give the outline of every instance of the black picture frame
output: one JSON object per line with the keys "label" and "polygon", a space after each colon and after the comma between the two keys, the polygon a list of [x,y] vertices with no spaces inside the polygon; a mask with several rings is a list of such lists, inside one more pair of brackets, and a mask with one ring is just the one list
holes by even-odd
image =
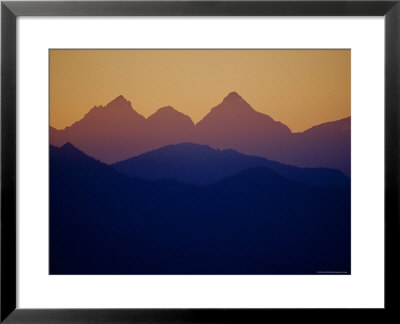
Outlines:
{"label": "black picture frame", "polygon": [[[309,321],[342,320],[345,315],[357,315],[359,320],[366,319],[380,321],[390,318],[396,318],[400,305],[399,290],[400,262],[400,205],[399,201],[400,163],[400,0],[390,1],[278,1],[268,0],[266,1],[121,1],[42,1],[24,2],[2,1],[1,6],[1,290],[0,321],[6,323],[144,323],[202,323],[206,322],[215,323],[239,322],[246,323],[265,322],[272,319],[272,315],[278,315],[280,320],[294,319]],[[16,191],[17,187],[16,178],[16,53],[16,20],[18,16],[384,16],[385,20],[385,305],[384,309],[148,309],[16,309]]]}

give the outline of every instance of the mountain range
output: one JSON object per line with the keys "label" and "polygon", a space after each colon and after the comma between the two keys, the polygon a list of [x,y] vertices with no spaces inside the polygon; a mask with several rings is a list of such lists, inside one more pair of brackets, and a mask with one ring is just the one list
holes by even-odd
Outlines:
{"label": "mountain range", "polygon": [[[319,183],[313,183],[314,172],[279,164],[266,160],[253,167],[253,157],[243,155],[232,150],[220,151],[204,146],[186,143],[181,145],[165,147],[133,160],[135,167],[142,167],[140,174],[149,177],[145,169],[156,170],[155,158],[167,159],[169,152],[190,164],[188,170],[201,170],[206,175],[189,179],[184,183],[178,180],[185,177],[186,170],[177,171],[174,179],[166,179],[164,171],[154,173],[160,178],[151,180],[121,173],[121,165],[108,165],[87,155],[72,144],[66,143],[60,147],[50,146],[50,274],[313,274],[326,271],[350,274],[350,187],[340,182],[332,183],[329,176],[325,185],[321,179],[331,170],[316,170],[322,174]],[[202,161],[189,162],[186,158],[199,153],[216,162]],[[228,157],[237,168],[230,168],[226,171],[217,163],[226,163]],[[334,170],[334,175],[343,180],[344,175]],[[133,170],[131,160],[126,160],[129,170]],[[190,182],[195,182],[200,180],[206,182],[199,186]]]}
{"label": "mountain range", "polygon": [[50,143],[58,147],[69,142],[87,154],[105,163],[114,163],[169,145],[187,142],[206,145],[216,149],[233,149],[244,154],[263,157],[283,163],[303,167],[319,168],[323,167],[341,170],[346,175],[350,176],[351,126],[351,117],[315,126],[301,133],[293,133],[287,126],[265,114],[255,111],[237,92],[231,92],[201,120],[196,124],[188,117],[169,106],[161,108],[147,119],[133,109],[131,103],[122,96],[116,98],[105,106],[95,106],[80,120],[62,130],[50,127]]}
{"label": "mountain range", "polygon": [[249,156],[238,152],[231,149],[225,150],[214,149],[207,145],[203,145],[190,143],[180,143],[182,144],[169,145],[111,165],[117,170],[129,176],[151,180],[167,180],[171,179],[190,184],[205,185],[209,185],[225,178],[232,176],[250,168],[259,167],[265,167],[288,179],[308,185],[324,187],[327,186],[350,187],[350,179],[339,170],[323,168],[301,168],[283,164],[263,158],[254,156]]}

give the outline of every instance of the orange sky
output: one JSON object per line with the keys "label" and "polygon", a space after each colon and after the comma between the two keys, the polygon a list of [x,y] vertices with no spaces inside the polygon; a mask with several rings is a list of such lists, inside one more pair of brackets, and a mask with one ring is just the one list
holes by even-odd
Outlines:
{"label": "orange sky", "polygon": [[57,129],[61,129],[80,119],[95,105],[104,105],[121,94],[130,101],[137,112],[147,117],[161,107],[169,105],[191,117],[194,122],[199,121],[231,91],[236,91],[256,110],[265,113],[287,125],[293,131],[302,131],[314,125],[350,116],[350,107],[351,81],[350,77],[351,55],[350,50],[50,50],[50,124]]}

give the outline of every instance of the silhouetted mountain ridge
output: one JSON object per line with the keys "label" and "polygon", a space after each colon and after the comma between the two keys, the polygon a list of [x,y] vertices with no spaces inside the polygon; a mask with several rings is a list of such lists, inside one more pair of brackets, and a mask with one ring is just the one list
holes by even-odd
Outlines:
{"label": "silhouetted mountain ridge", "polygon": [[96,160],[67,144],[60,148],[50,146],[50,274],[314,274],[320,271],[339,271],[350,273],[350,190],[343,188],[317,188],[286,179],[267,168],[251,168],[209,186],[188,185],[175,181],[149,181],[131,178]]}
{"label": "silhouetted mountain ridge", "polygon": [[266,167],[276,172],[283,177],[309,185],[322,187],[329,186],[349,187],[351,180],[338,170],[319,168],[314,169],[306,168],[302,168],[286,165],[259,157],[245,155],[231,149],[227,150],[221,150],[213,149],[207,145],[202,145],[191,143],[182,143],[175,145],[169,145],[117,163],[112,166],[125,174],[150,180],[174,179],[186,183],[202,185],[212,184],[226,177],[232,176],[244,170],[256,167]]}
{"label": "silhouetted mountain ridge", "polygon": [[88,123],[92,123],[93,119],[99,122],[106,124],[113,124],[117,122],[125,122],[128,120],[132,122],[144,122],[145,118],[133,109],[130,101],[126,100],[122,95],[120,95],[105,106],[95,106],[79,121],[69,127],[74,127],[74,125],[78,125]]}
{"label": "silhouetted mountain ridge", "polygon": [[170,121],[178,121],[189,124],[189,125],[193,126],[194,124],[190,117],[176,110],[172,107],[171,106],[167,106],[159,109],[153,114],[146,119],[150,122],[154,122],[156,121],[161,124]]}
{"label": "silhouetted mountain ridge", "polygon": [[292,133],[287,126],[265,114],[258,112],[236,92],[231,92],[201,120],[195,125],[189,117],[168,106],[161,108],[147,119],[133,109],[130,102],[120,95],[104,107],[95,107],[79,121],[63,130],[50,129],[50,143],[59,146],[69,141],[88,154],[106,163],[114,163],[171,144],[186,142],[205,144],[217,149],[233,149],[245,154],[258,156],[288,164],[303,167],[324,167],[338,169],[350,176],[350,117],[342,120],[321,124],[301,133]]}

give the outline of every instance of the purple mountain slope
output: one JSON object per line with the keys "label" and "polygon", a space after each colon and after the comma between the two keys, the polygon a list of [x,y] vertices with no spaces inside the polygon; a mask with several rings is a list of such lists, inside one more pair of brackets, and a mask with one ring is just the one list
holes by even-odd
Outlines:
{"label": "purple mountain slope", "polygon": [[121,95],[105,106],[95,107],[86,114],[83,118],[72,125],[62,130],[50,129],[50,144],[57,146],[70,142],[89,155],[94,157],[105,163],[113,163],[124,160],[167,145],[188,142],[206,145],[216,149],[233,149],[244,154],[258,156],[288,164],[304,167],[326,167],[340,170],[350,176],[350,145],[351,123],[350,117],[344,119],[315,126],[301,133],[292,133],[287,126],[265,114],[255,111],[237,92],[231,92],[200,121],[195,126],[190,118],[169,106],[161,108],[155,113],[146,119],[133,109],[130,102]]}

